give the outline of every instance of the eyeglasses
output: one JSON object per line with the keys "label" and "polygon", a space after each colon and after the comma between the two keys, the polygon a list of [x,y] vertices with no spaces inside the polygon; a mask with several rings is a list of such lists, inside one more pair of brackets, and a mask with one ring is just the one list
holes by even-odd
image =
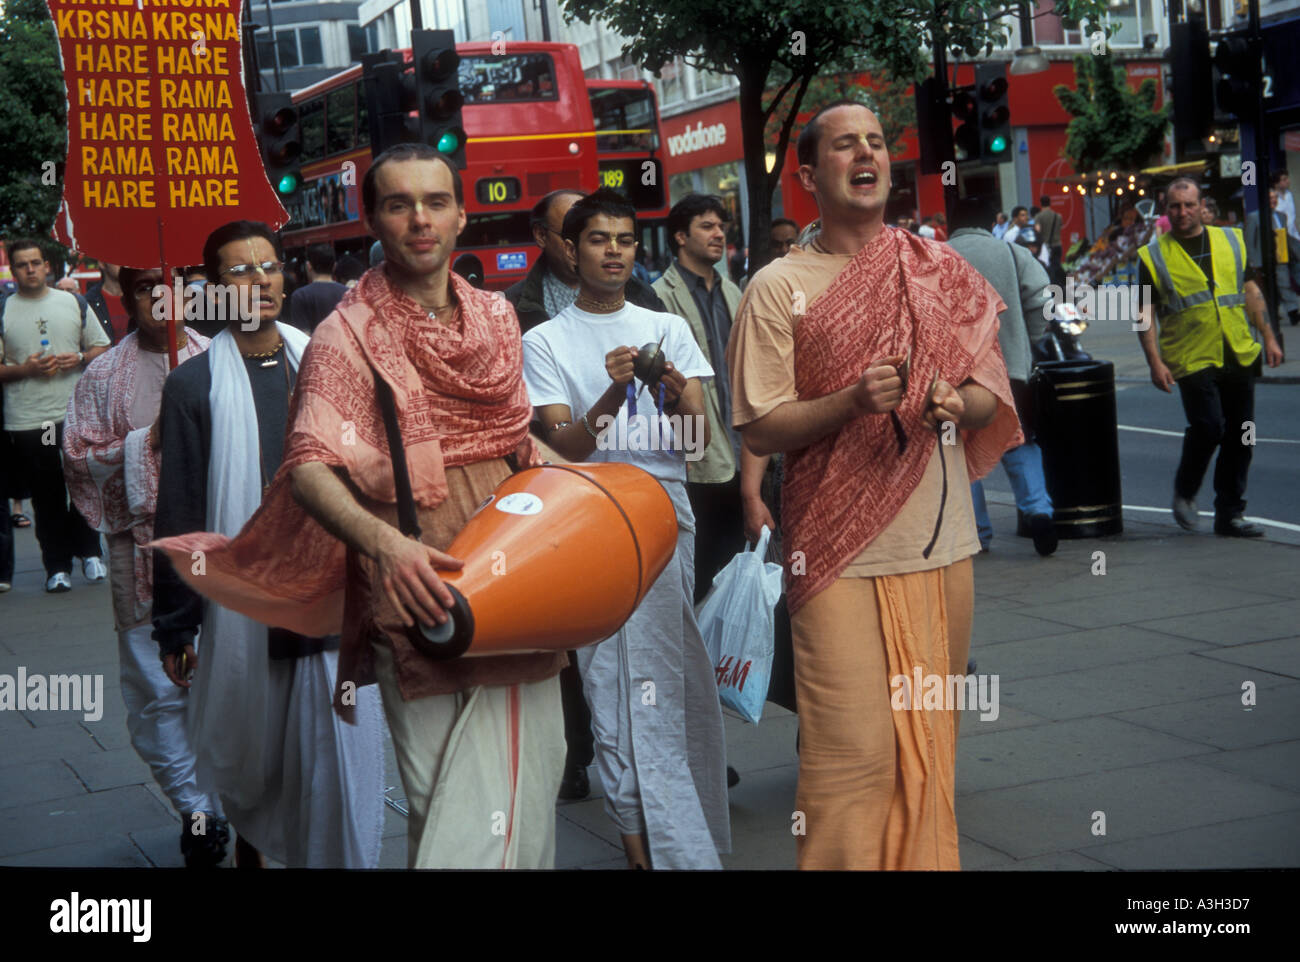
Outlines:
{"label": "eyeglasses", "polygon": [[284,263],[279,261],[267,261],[260,264],[244,264],[234,265],[222,271],[222,275],[229,275],[234,278],[239,279],[250,277],[259,271],[268,277],[279,275],[283,273]]}

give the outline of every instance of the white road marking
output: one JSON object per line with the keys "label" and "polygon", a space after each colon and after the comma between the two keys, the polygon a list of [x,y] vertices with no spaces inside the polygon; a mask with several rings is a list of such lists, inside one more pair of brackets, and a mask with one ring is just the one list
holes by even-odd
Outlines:
{"label": "white road marking", "polygon": [[[1263,525],[1273,526],[1289,531],[1300,532],[1300,525],[1253,516],[1244,516],[1244,520]],[[1126,504],[1121,506],[1124,511],[1144,512],[1164,514],[1170,517],[1172,522],[1172,512],[1170,508],[1162,508],[1143,506],[1135,506]],[[1199,511],[1198,514],[1203,517],[1213,518],[1215,514],[1211,511]]]}
{"label": "white road marking", "polygon": [[[1121,424],[1117,426],[1119,430],[1182,438],[1184,432],[1125,425]],[[1300,444],[1300,440],[1288,439],[1256,438],[1256,442]]]}

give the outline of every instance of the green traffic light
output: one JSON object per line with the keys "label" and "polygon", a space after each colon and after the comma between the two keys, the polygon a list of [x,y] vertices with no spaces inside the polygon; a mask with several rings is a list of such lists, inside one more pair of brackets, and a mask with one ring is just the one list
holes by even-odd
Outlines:
{"label": "green traffic light", "polygon": [[998,135],[993,138],[990,143],[990,152],[994,154],[999,154],[1003,152],[1007,149],[1008,143],[1005,137]]}
{"label": "green traffic light", "polygon": [[456,152],[460,145],[458,136],[452,131],[446,131],[441,134],[438,140],[436,149],[441,153],[446,154],[452,154]]}
{"label": "green traffic light", "polygon": [[287,173],[280,178],[277,187],[278,192],[282,195],[288,195],[294,193],[297,189],[299,185],[299,181],[298,176],[294,173]]}

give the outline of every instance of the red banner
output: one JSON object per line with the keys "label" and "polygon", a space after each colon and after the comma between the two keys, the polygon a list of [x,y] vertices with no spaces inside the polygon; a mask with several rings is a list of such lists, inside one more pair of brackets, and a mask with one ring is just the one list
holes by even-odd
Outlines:
{"label": "red banner", "polygon": [[200,264],[204,239],[216,228],[235,219],[261,220],[278,229],[288,218],[264,173],[244,90],[239,0],[47,0],[59,39],[68,107],[68,140],[63,201],[55,227],[60,241],[95,258],[130,267]]}

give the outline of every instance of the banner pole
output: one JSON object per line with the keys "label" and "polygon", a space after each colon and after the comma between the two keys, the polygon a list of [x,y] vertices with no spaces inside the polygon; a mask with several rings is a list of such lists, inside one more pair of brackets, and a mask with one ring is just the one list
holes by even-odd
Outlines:
{"label": "banner pole", "polygon": [[168,354],[169,358],[169,370],[174,370],[178,364],[177,330],[176,326],[177,300],[175,296],[174,283],[167,266],[163,235],[163,225],[160,215],[157,219],[160,263],[163,283],[167,288],[170,306],[165,315],[166,321]]}

